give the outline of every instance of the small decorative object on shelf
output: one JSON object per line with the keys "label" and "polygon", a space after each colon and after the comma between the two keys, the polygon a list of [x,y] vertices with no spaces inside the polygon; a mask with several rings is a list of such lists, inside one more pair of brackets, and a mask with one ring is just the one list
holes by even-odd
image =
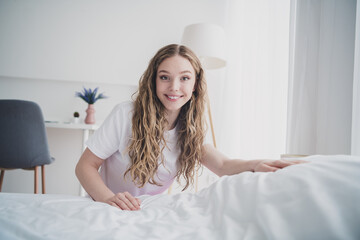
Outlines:
{"label": "small decorative object on shelf", "polygon": [[85,119],[85,123],[88,124],[95,124],[95,109],[93,105],[97,100],[107,98],[107,97],[102,94],[104,93],[101,93],[97,95],[98,87],[93,90],[89,88],[90,89],[86,89],[84,86],[83,91],[84,92],[76,92],[76,96],[82,98],[87,104],[88,102],[88,107],[86,111],[87,114]]}
{"label": "small decorative object on shelf", "polygon": [[75,123],[79,123],[79,119],[80,115],[78,112],[74,112],[73,117],[74,117],[73,122]]}

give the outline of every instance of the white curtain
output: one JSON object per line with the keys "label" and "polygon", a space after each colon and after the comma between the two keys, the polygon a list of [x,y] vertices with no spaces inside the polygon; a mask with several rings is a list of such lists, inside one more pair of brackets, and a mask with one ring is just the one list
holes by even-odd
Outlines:
{"label": "white curtain", "polygon": [[351,155],[360,155],[360,2],[357,0],[356,22],[356,26],[355,47],[354,70],[353,96],[352,127],[352,140]]}
{"label": "white curtain", "polygon": [[[288,73],[288,61],[290,4],[289,0],[226,0],[226,11],[224,15],[224,26],[227,37],[227,68],[206,71],[206,75],[217,144],[217,148],[227,156],[246,159],[265,158],[279,158],[280,154],[285,153],[286,124]],[[204,167],[200,177],[198,188],[203,189],[218,178]],[[206,142],[212,143],[210,125]],[[173,192],[181,191],[175,184]]]}
{"label": "white curtain", "polygon": [[288,115],[287,144],[287,153],[296,154],[351,154],[352,137],[359,143],[359,137],[352,134],[359,125],[352,122],[354,116],[354,121],[359,121],[358,114],[353,114],[353,105],[354,111],[358,111],[359,91],[352,88],[357,85],[354,81],[354,53],[356,10],[356,0],[292,0],[291,5],[290,52]]}
{"label": "white curtain", "polygon": [[[214,108],[215,128],[218,148],[228,156],[248,159],[261,158],[279,158],[280,154],[285,153],[286,124],[288,65],[289,12],[290,4],[288,0],[228,0],[225,27],[228,39],[227,46],[228,54],[226,72],[226,78],[222,79],[223,83],[222,87],[212,88],[212,84],[209,79],[210,97]],[[224,94],[218,97],[220,88]]]}

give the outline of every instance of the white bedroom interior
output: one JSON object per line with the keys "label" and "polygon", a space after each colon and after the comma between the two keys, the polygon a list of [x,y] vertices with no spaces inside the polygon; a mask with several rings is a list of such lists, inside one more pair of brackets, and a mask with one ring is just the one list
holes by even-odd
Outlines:
{"label": "white bedroom interior", "polygon": [[[165,0],[115,1],[80,0],[76,1],[6,1],[0,1],[0,99],[14,98],[34,101],[40,104],[46,120],[69,121],[74,111],[78,111],[83,119],[87,105],[74,94],[84,86],[88,88],[98,87],[110,98],[96,102],[96,118],[99,124],[117,103],[131,99],[131,95],[136,91],[137,83],[151,56],[161,47],[167,44],[180,42],[184,27],[190,24],[204,22],[213,23],[224,27],[227,37],[227,66],[223,69],[207,71],[207,78],[218,148],[228,156],[248,159],[259,158],[278,158],[283,153],[306,154],[360,154],[360,71],[360,36],[360,11],[356,0],[337,1],[293,0],[252,0],[201,0],[169,1]],[[78,195],[79,185],[74,173],[74,167],[82,152],[82,134],[81,130],[47,129],[50,151],[56,162],[46,167],[47,193]],[[32,172],[16,170],[6,172],[3,192],[32,192],[33,177]],[[200,178],[200,188],[205,187],[217,178],[205,171]]]}

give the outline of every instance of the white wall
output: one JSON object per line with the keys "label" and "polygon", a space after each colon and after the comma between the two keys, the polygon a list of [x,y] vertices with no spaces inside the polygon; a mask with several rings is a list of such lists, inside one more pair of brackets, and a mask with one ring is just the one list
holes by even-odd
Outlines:
{"label": "white wall", "polygon": [[[86,104],[81,99],[74,97],[75,91],[80,91],[83,86],[93,88],[98,86],[110,98],[96,102],[96,119],[100,123],[117,103],[130,99],[137,86],[138,80],[145,69],[150,58],[159,48],[167,44],[180,42],[183,29],[188,24],[206,22],[223,25],[225,3],[221,0],[171,0],[103,1],[95,0],[59,1],[23,0],[17,1],[1,0],[0,8],[0,99],[12,98],[36,101],[41,106],[45,119],[52,120],[69,121],[74,111],[80,112],[81,117],[85,117]],[[74,174],[74,167],[81,154],[82,132],[78,130],[47,129],[51,155],[56,158],[55,162],[47,167],[47,193],[78,194],[79,184]],[[33,192],[33,173],[19,170],[6,171],[3,188],[4,192]],[[209,83],[209,89],[213,88]]]}
{"label": "white wall", "polygon": [[149,58],[161,47],[167,44],[180,42],[183,29],[186,25],[199,22],[206,22],[222,24],[224,16],[223,11],[225,4],[219,0],[150,0],[119,0],[105,0],[47,1],[41,0],[25,1],[2,0],[0,4],[0,53],[0,75],[41,79],[53,79],[75,81],[123,83],[136,85],[139,76],[146,68]]}

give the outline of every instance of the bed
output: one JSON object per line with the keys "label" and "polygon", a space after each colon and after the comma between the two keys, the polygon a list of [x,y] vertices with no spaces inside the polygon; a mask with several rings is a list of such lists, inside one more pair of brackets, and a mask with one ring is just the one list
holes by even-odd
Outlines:
{"label": "bed", "polygon": [[183,193],[170,195],[142,196],[142,209],[136,212],[122,211],[103,203],[93,201],[89,198],[63,195],[45,195],[0,193],[0,239],[168,239],[284,239],[288,240],[293,239],[360,239],[360,157],[341,155],[334,156],[312,156],[304,158],[310,163],[291,166],[273,173],[259,173],[245,172],[237,175],[222,177],[210,186],[196,193]]}

